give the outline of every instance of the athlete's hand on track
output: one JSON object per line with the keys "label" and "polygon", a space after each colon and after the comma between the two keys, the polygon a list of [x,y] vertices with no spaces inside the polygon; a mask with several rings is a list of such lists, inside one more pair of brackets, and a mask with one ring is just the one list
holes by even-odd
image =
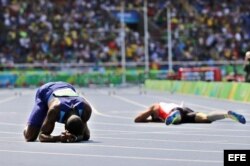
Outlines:
{"label": "athlete's hand on track", "polygon": [[62,132],[60,136],[61,136],[61,142],[64,143],[69,143],[76,142],[77,138],[76,136],[72,134],[67,131],[63,132]]}

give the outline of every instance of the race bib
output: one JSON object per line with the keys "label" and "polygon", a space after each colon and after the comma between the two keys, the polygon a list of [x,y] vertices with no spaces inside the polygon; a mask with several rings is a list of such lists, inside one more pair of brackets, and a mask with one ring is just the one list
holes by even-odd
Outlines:
{"label": "race bib", "polygon": [[60,89],[56,90],[53,92],[53,96],[58,97],[78,97],[79,96],[76,92],[69,88],[64,88],[66,89]]}

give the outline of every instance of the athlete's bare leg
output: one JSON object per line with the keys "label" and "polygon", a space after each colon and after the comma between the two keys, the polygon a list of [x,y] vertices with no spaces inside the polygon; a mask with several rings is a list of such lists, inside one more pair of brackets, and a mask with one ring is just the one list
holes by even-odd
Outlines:
{"label": "athlete's bare leg", "polygon": [[40,128],[31,126],[28,125],[24,130],[23,133],[26,141],[28,142],[35,141],[37,138],[39,134],[40,130]]}

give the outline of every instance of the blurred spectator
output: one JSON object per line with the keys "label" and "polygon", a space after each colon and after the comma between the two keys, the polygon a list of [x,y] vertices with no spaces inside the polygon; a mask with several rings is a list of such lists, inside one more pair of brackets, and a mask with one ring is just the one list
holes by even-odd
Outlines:
{"label": "blurred spectator", "polygon": [[[207,0],[172,1],[164,1],[171,10],[171,25],[173,33],[172,39],[174,44],[173,53],[176,60],[222,60],[243,59],[245,50],[250,48],[250,12],[249,14],[250,6],[250,1],[244,0],[223,0],[219,1]],[[166,10],[157,6],[165,6],[162,1],[159,0],[153,3],[155,8],[160,9],[159,12],[152,16],[158,26],[165,30],[167,25],[166,14]]]}
{"label": "blurred spectator", "polygon": [[[99,3],[97,0],[76,0],[72,1],[60,0],[53,1],[47,0],[36,1],[23,0],[25,1],[7,0],[1,0],[0,5],[1,15],[0,13],[1,25],[0,49],[1,59],[4,59],[7,55],[14,57],[15,63],[29,63],[40,62],[44,63],[51,62],[69,62],[79,63],[90,62],[95,62],[98,58],[102,61],[112,61],[117,59],[117,50],[120,48],[114,47],[111,48],[112,59],[108,54],[109,42],[115,42],[118,35],[116,30],[119,29],[119,22],[117,23],[107,18],[107,11],[102,8],[110,2]],[[113,45],[117,45],[117,43],[113,43]]]}
{"label": "blurred spectator", "polygon": [[[64,0],[33,0],[35,1],[25,0],[20,1],[14,0],[0,0],[0,63],[46,63],[50,62],[61,63],[79,63],[120,62],[121,58],[121,53],[120,48],[121,44],[120,31],[120,22],[111,17],[110,10],[120,10],[121,0],[74,0],[70,1]],[[245,51],[250,49],[250,1],[246,0],[223,0],[219,1],[209,0],[148,0],[148,13],[150,25],[156,26],[159,30],[160,35],[157,36],[155,32],[150,31],[150,40],[149,51],[150,61],[156,64],[162,61],[167,61],[168,49],[172,49],[174,60],[196,61],[199,60],[205,61],[243,59]],[[144,62],[144,36],[140,29],[133,29],[126,28],[126,61]],[[167,24],[166,7],[171,8],[171,18],[172,38],[173,48],[168,48],[167,43],[167,35],[166,30]],[[126,10],[137,10],[142,18],[142,14],[143,0],[125,0]],[[142,26],[139,22],[138,26]]]}
{"label": "blurred spectator", "polygon": [[247,53],[246,51],[245,58],[245,62],[244,71],[246,72],[245,79],[246,82],[250,82],[250,51],[248,51]]}

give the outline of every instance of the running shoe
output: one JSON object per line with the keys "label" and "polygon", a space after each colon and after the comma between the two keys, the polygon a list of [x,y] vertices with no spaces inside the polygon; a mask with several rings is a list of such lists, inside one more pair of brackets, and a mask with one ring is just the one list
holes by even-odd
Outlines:
{"label": "running shoe", "polygon": [[171,113],[165,120],[165,124],[168,125],[172,124],[177,121],[177,120],[181,118],[180,112],[179,111],[175,111]]}
{"label": "running shoe", "polygon": [[242,115],[232,111],[228,111],[228,114],[230,118],[243,124],[247,123],[246,122],[245,117]]}

